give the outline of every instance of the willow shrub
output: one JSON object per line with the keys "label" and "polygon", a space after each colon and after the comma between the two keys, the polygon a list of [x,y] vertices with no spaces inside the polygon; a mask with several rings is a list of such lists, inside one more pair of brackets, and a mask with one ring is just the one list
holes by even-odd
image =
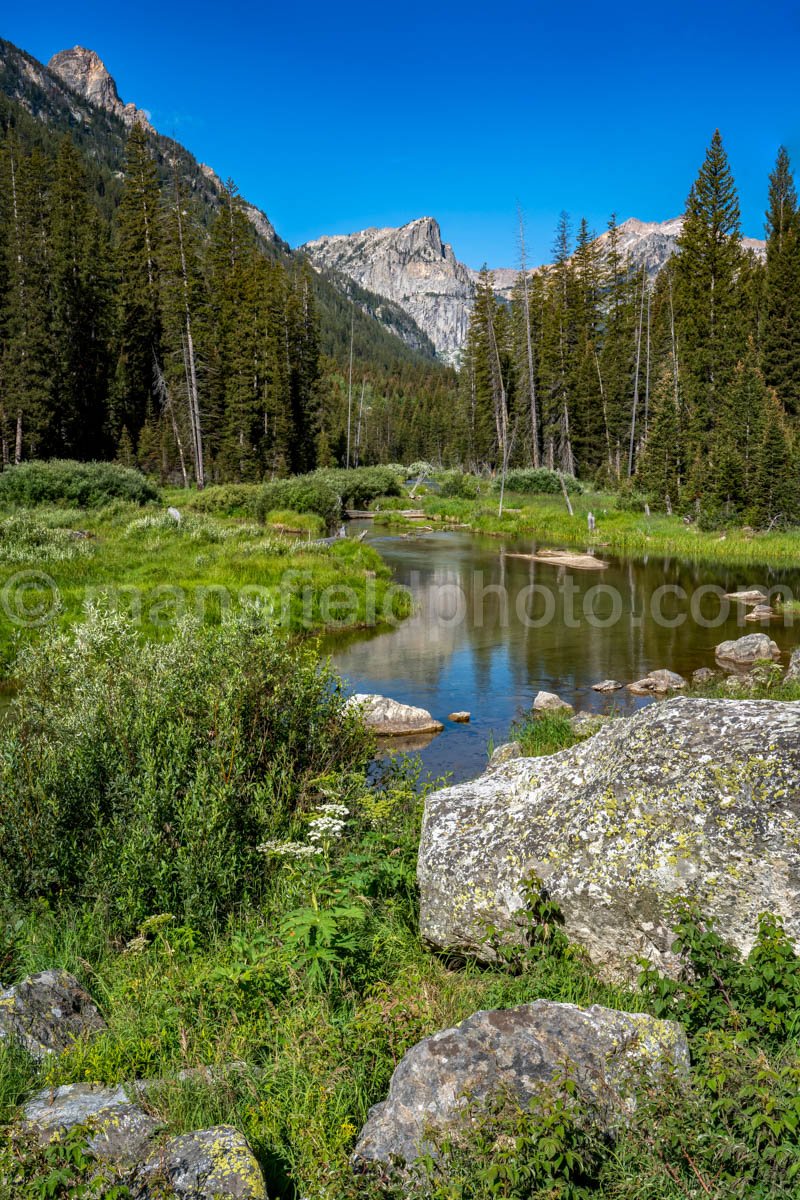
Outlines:
{"label": "willow shrub", "polygon": [[145,643],[124,615],[90,609],[85,623],[66,633],[52,632],[20,656],[17,671],[20,690],[0,738],[0,897],[9,906],[39,899],[96,904],[114,932],[127,933],[152,914],[168,912],[195,927],[207,926],[242,904],[256,902],[266,884],[264,860],[254,849],[315,793],[318,783],[340,770],[367,765],[370,743],[357,717],[347,712],[338,680],[309,643],[291,645],[251,613],[211,630],[186,620],[168,643]]}
{"label": "willow shrub", "polygon": [[81,462],[70,460],[53,459],[46,461],[32,461],[8,467],[0,472],[0,505],[30,508],[41,505],[64,505],[82,508],[99,508],[117,499],[141,505],[159,500],[158,489],[139,471],[108,462]]}

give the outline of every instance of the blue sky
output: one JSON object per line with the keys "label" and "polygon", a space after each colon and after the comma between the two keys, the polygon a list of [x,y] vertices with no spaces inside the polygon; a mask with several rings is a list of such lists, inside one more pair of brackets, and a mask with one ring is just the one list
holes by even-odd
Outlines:
{"label": "blue sky", "polygon": [[97,50],[116,79],[122,99],[148,109],[158,130],[175,137],[267,212],[281,235],[294,246],[320,234],[399,224],[425,214],[436,216],[459,257],[471,265],[514,266],[517,258],[516,207],[525,211],[530,260],[548,259],[558,213],[563,209],[601,232],[610,213],[659,221],[680,212],[715,126],[721,128],[741,194],[744,233],[761,237],[768,173],[782,142],[800,168],[800,105],[797,92],[800,4],[783,1],[652,4],[548,3],[421,3],[417,0],[386,6],[361,3],[157,3],[147,0],[128,5],[41,1],[7,8],[0,33],[45,62],[53,52],[79,43]]}

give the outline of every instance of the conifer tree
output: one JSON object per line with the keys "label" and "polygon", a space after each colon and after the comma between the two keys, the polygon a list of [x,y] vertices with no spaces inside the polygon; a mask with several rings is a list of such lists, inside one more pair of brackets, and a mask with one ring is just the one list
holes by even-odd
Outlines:
{"label": "conifer tree", "polygon": [[681,347],[680,384],[688,416],[687,429],[690,456],[696,463],[704,452],[717,406],[744,351],[746,333],[743,316],[744,300],[739,276],[743,265],[738,197],[719,130],[715,131],[705,159],[689,195],[674,270],[677,335]]}
{"label": "conifer tree", "polygon": [[796,190],[787,151],[782,146],[778,153],[776,165],[769,181],[769,204],[767,215],[766,286],[762,356],[764,374],[768,385],[775,388],[782,403],[793,417],[800,416],[800,218]]}
{"label": "conifer tree", "polygon": [[64,138],[56,162],[50,209],[52,255],[51,276],[52,302],[52,347],[54,366],[54,381],[51,418],[54,424],[53,451],[77,458],[102,457],[109,448],[105,431],[109,359],[111,277],[107,238],[96,209],[90,202],[85,167],[69,136]]}
{"label": "conifer tree", "polygon": [[758,450],[754,480],[754,500],[752,512],[753,521],[765,527],[775,524],[790,524],[800,519],[800,497],[793,440],[783,408],[775,391],[771,389],[768,394],[760,446]]}
{"label": "conifer tree", "polygon": [[2,158],[2,189],[7,228],[5,247],[5,283],[0,321],[0,385],[2,389],[4,416],[2,435],[5,459],[18,462],[25,456],[53,453],[58,448],[51,437],[51,406],[54,370],[51,335],[51,299],[50,292],[51,248],[48,215],[48,165],[37,149],[24,155],[13,131],[8,131]]}
{"label": "conifer tree", "polygon": [[156,166],[151,154],[147,134],[139,124],[134,124],[128,138],[124,181],[118,217],[116,266],[118,277],[117,297],[118,301],[117,332],[118,357],[114,390],[112,419],[113,431],[117,437],[124,424],[135,443],[146,419],[154,420],[154,365],[162,359],[160,296],[161,245],[160,240],[160,190]]}

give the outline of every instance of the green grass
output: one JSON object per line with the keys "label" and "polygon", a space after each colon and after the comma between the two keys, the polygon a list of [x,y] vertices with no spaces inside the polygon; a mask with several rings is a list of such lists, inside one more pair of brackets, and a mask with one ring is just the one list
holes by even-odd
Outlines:
{"label": "green grass", "polygon": [[[571,496],[574,516],[569,516],[562,497],[550,496],[532,497],[510,493],[506,496],[504,516],[498,518],[496,499],[485,496],[477,500],[449,499],[429,495],[419,498],[419,506],[434,523],[466,525],[477,532],[507,536],[533,536],[549,542],[593,547],[629,557],[656,556],[675,556],[694,561],[705,561],[734,566],[768,565],[791,568],[800,562],[800,530],[756,532],[732,526],[726,532],[700,530],[695,524],[686,525],[679,516],[651,515],[617,509],[614,495],[594,492]],[[588,532],[588,512],[594,513],[596,528],[593,533]]]}
{"label": "green grass", "polygon": [[389,590],[390,574],[377,553],[367,545],[343,540],[328,547],[307,544],[321,532],[321,520],[313,514],[271,513],[267,527],[238,517],[194,513],[183,506],[179,525],[159,506],[140,507],[118,502],[99,510],[46,508],[0,516],[0,675],[7,673],[17,646],[53,620],[66,627],[79,619],[87,602],[102,599],[135,614],[149,637],[164,638],[182,614],[193,613],[209,624],[219,623],[223,609],[257,601],[270,604],[285,626],[295,632],[367,625],[409,613],[408,594]]}

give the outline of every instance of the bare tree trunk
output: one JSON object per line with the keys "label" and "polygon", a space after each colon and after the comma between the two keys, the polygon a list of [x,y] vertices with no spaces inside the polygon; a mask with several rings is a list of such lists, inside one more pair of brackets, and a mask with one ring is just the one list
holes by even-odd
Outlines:
{"label": "bare tree trunk", "polygon": [[185,251],[181,203],[176,174],[175,181],[175,206],[179,246],[184,304],[185,347],[184,353],[186,368],[188,398],[195,457],[195,478],[198,489],[203,489],[205,481],[204,458],[195,354],[192,331],[188,271]]}
{"label": "bare tree trunk", "polygon": [[523,217],[521,208],[518,207],[520,238],[520,266],[522,283],[526,354],[528,376],[533,468],[540,468],[539,431],[535,375],[533,354],[527,268]]}
{"label": "bare tree trunk", "polygon": [[19,464],[22,460],[23,450],[23,416],[21,411],[18,411],[16,421],[15,450],[14,458],[15,464]]}
{"label": "bare tree trunk", "polygon": [[574,511],[566,486],[563,472],[559,471],[559,478],[561,485],[563,495],[568,512],[572,518],[574,515]]}
{"label": "bare tree trunk", "polygon": [[161,401],[162,407],[169,417],[179,457],[180,468],[184,487],[188,487],[189,483],[184,451],[183,443],[172,402],[164,375],[154,353],[154,372],[157,392]]}
{"label": "bare tree trunk", "polygon": [[649,412],[650,392],[651,370],[651,303],[652,293],[650,288],[648,288],[647,299],[647,326],[646,349],[646,373],[645,396],[644,429],[644,435],[646,441],[649,431]]}
{"label": "bare tree trunk", "polygon": [[363,407],[365,388],[365,380],[362,380],[362,386],[360,396],[356,432],[355,466],[359,466],[362,427]]}
{"label": "bare tree trunk", "polygon": [[639,385],[643,323],[646,274],[643,268],[642,277],[642,293],[637,334],[635,375],[628,462],[628,477],[632,477],[633,471],[636,421],[639,397]]}
{"label": "bare tree trunk", "polygon": [[593,350],[597,373],[600,391],[604,423],[604,429],[606,444],[609,470],[613,469],[612,451],[609,426],[608,421],[607,398],[605,392],[601,371],[599,359],[594,345]]}
{"label": "bare tree trunk", "polygon": [[353,353],[354,347],[354,311],[351,317],[351,331],[349,361],[348,400],[347,431],[346,460],[346,468],[349,468],[350,462],[351,428],[352,402]]}

